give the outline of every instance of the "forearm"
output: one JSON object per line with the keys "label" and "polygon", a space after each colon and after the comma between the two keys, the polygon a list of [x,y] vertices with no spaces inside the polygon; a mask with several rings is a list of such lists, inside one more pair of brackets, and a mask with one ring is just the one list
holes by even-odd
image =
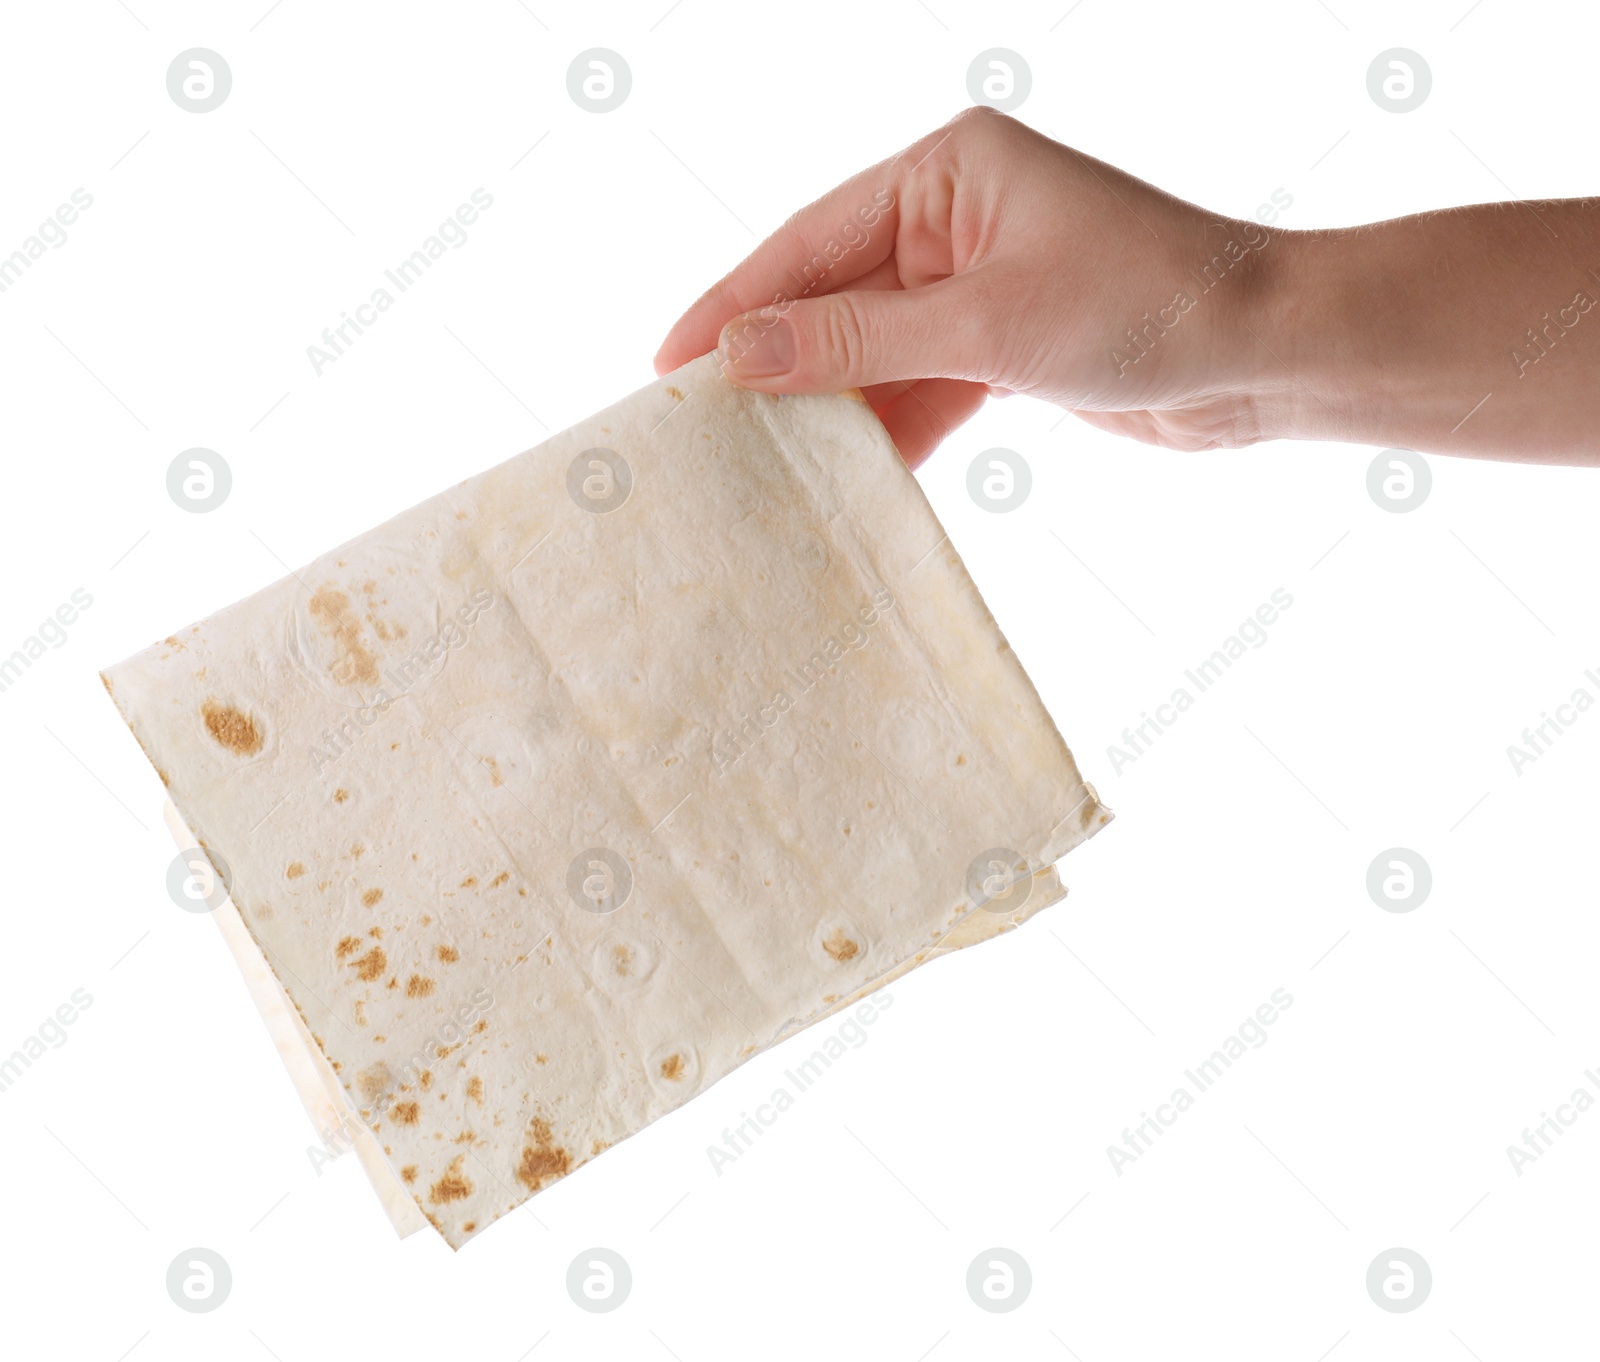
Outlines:
{"label": "forearm", "polygon": [[1557,463],[1600,464],[1600,199],[1486,205],[1435,212],[1352,229],[1277,234],[1272,264],[1240,325],[1263,436],[1335,440],[1443,453]]}

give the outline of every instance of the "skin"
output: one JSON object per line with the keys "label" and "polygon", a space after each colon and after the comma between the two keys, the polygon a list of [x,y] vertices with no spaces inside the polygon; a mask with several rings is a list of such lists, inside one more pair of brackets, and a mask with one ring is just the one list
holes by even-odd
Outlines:
{"label": "skin", "polygon": [[1207,212],[986,108],[973,108],[799,211],[696,302],[673,327],[654,360],[659,374],[715,348],[732,383],[772,393],[820,393],[860,387],[912,468],[991,396],[1017,391],[1058,404],[1096,427],[1176,450],[1235,448],[1270,439],[1330,440],[1526,462],[1600,464],[1600,199],[1513,202],[1444,210],[1348,229],[1295,232]]}

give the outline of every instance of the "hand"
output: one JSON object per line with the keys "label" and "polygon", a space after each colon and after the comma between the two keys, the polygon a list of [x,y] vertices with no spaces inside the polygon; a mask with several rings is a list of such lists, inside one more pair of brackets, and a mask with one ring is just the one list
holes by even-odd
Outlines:
{"label": "hand", "polygon": [[1269,232],[1258,223],[1218,218],[1033,131],[1010,117],[982,107],[967,110],[898,155],[861,173],[795,215],[695,303],[673,328],[654,361],[661,374],[717,346],[730,381],[761,392],[820,393],[860,387],[912,468],[994,392],[1021,392],[1057,403],[1099,427],[1172,448],[1201,449],[1249,444],[1261,435],[1248,381],[1258,365],[1245,327],[1272,267]]}
{"label": "hand", "polygon": [[912,468],[993,393],[1021,392],[1056,403],[1099,428],[1182,451],[1234,447],[1274,438],[1341,440],[1440,453],[1575,464],[1600,464],[1600,198],[1461,207],[1342,230],[1287,231],[1204,211],[986,108],[974,108],[800,211],[696,302],[673,328],[655,359],[662,374],[717,346],[730,381],[755,390],[806,394],[860,387]]}

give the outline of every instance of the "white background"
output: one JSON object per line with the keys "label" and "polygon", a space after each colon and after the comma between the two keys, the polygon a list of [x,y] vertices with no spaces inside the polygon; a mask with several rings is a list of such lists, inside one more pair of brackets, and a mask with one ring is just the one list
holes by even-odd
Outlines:
{"label": "white background", "polygon": [[[942,122],[966,102],[966,67],[986,47],[1014,48],[1033,70],[1025,121],[1216,211],[1248,216],[1278,188],[1293,196],[1281,227],[1343,226],[1441,205],[1594,192],[1591,7],[1462,0],[1166,4],[901,2],[404,5],[85,0],[4,10],[0,254],[10,253],[80,186],[94,204],[0,300],[7,524],[0,546],[0,654],[83,587],[94,605],[0,700],[10,881],[0,979],[0,1055],[82,987],[94,1003],[1,1100],[7,1233],[0,1254],[8,1353],[80,1359],[413,1357],[536,1358],[1052,1358],[1497,1359],[1577,1355],[1591,1344],[1600,1114],[1588,1113],[1519,1177],[1505,1153],[1596,1066],[1594,711],[1518,776],[1505,749],[1600,664],[1591,554],[1600,488],[1591,472],[1435,459],[1428,502],[1396,516],[1366,493],[1370,449],[1287,444],[1202,457],[1124,444],[1025,398],[993,403],[925,466],[921,481],[1085,770],[1119,818],[1062,866],[1072,897],[1013,935],[905,979],[869,1037],[720,1178],[704,1151],[777,1083],[802,1041],[763,1056],[452,1255],[431,1232],[396,1241],[353,1158],[313,1171],[311,1130],[214,926],[168,899],[161,788],[102,690],[96,670],[640,386],[675,315],[798,205]],[[319,378],[305,351],[478,186],[495,197],[469,237]],[[1132,766],[1115,773],[1106,748],[1280,586],[1295,602],[1254,650]],[[1295,1002],[1248,1055],[1120,1177],[1105,1152],[1278,987]],[[980,511],[965,493],[966,465],[991,445],[1019,450],[1034,470],[1033,496],[1010,516]],[[593,1244],[619,1251],[633,1268],[633,1296],[612,1315],[582,1313],[564,1289],[568,1262]],[[173,1255],[200,1244],[232,1265],[233,1295],[208,1316],[178,1311],[163,1285]],[[167,497],[165,468],[191,445],[221,451],[235,478],[225,506],[192,516]],[[963,1285],[968,1263],[993,1245],[1024,1255],[1034,1291],[1012,1314],[980,1312]],[[596,116],[568,98],[567,63],[594,45],[623,53],[635,84],[621,109]],[[1425,856],[1435,887],[1414,913],[1380,912],[1364,888],[1368,863],[1394,845]],[[1387,114],[1366,93],[1368,62],[1395,45],[1423,53],[1435,84],[1415,113]],[[214,113],[180,111],[164,85],[172,57],[200,45],[226,56],[234,89]],[[1423,1255],[1435,1285],[1413,1314],[1380,1311],[1364,1287],[1369,1262],[1394,1245]],[[1562,299],[1529,294],[1529,322]]]}

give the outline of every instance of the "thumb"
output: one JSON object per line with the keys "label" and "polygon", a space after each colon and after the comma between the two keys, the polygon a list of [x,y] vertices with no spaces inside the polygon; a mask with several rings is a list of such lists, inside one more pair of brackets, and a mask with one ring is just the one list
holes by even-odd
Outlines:
{"label": "thumb", "polygon": [[995,357],[992,349],[985,353],[984,309],[978,291],[957,277],[911,290],[844,291],[750,312],[731,320],[722,330],[718,351],[726,377],[737,386],[775,393],[829,393],[888,381],[940,377],[985,379]]}

